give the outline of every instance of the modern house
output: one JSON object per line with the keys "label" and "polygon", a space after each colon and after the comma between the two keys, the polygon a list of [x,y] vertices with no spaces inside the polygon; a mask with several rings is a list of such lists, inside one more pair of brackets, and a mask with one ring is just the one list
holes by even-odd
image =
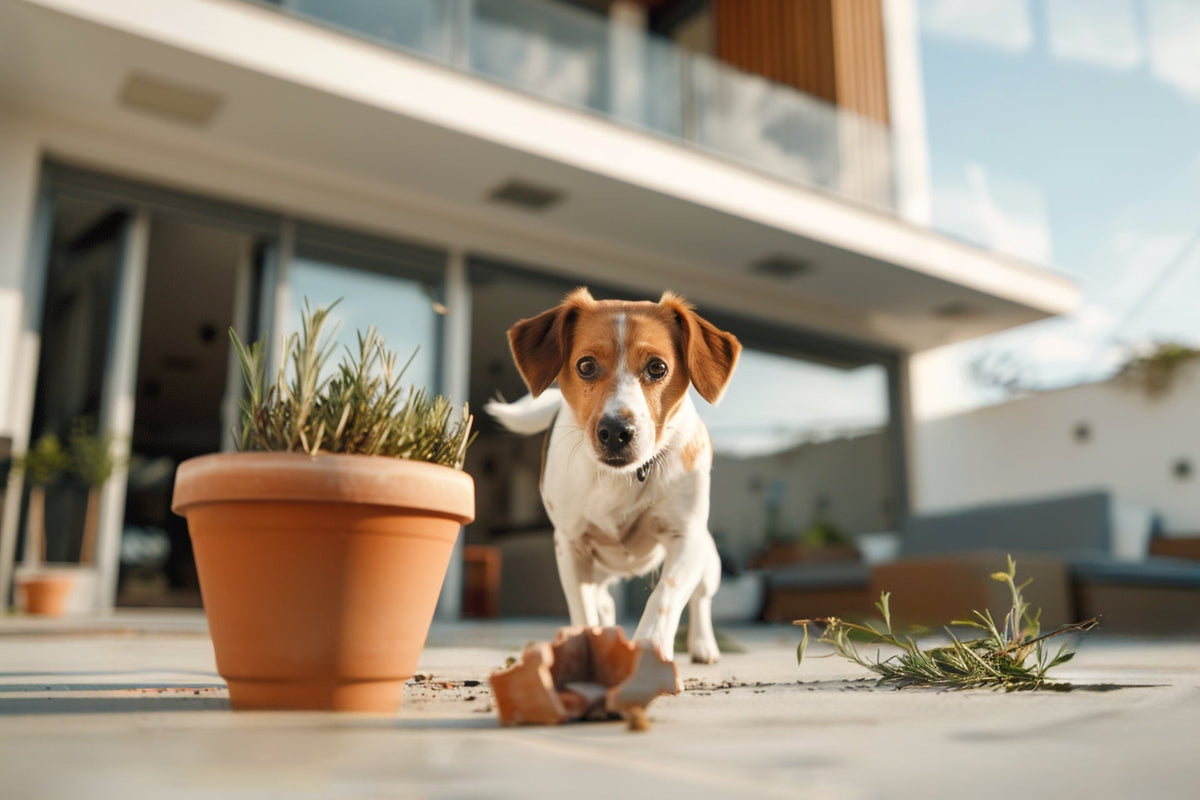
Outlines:
{"label": "modern house", "polygon": [[[548,307],[579,283],[601,296],[654,298],[670,287],[741,338],[747,353],[724,404],[706,413],[718,447],[712,526],[727,549],[746,557],[773,531],[801,529],[820,516],[851,532],[894,529],[911,509],[908,362],[913,353],[1069,311],[1079,300],[1073,283],[1044,269],[950,239],[929,228],[920,77],[911,0],[197,0],[0,0],[0,438],[18,455],[45,432],[67,433],[74,418],[93,418],[131,453],[102,494],[94,604],[195,602],[186,533],[168,508],[174,466],[186,457],[230,446],[238,388],[226,328],[249,339],[293,329],[304,298],[323,304],[339,298],[344,335],[375,323],[401,353],[420,347],[408,376],[476,406],[498,391],[511,398],[523,392],[503,335],[512,322]],[[538,443],[503,435],[485,422],[469,466],[478,483],[479,516],[465,538],[486,545],[543,526],[536,492]],[[48,513],[51,559],[77,559],[82,506],[77,488],[53,488]],[[25,487],[12,477],[0,516],[0,596],[7,598],[22,532]],[[447,615],[458,611],[459,577],[453,570],[442,606]]]}

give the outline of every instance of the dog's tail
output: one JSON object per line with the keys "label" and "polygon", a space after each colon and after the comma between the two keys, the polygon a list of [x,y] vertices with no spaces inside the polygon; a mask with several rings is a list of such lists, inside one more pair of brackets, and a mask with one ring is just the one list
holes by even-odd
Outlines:
{"label": "dog's tail", "polygon": [[561,392],[557,389],[548,389],[537,397],[527,395],[511,403],[507,403],[496,400],[489,400],[485,405],[486,412],[507,429],[515,433],[529,435],[547,430],[552,424],[563,402]]}

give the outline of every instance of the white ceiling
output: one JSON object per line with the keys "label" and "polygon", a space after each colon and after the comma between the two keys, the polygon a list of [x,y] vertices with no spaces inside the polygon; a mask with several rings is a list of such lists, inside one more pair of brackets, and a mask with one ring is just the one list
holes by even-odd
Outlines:
{"label": "white ceiling", "polygon": [[[700,302],[739,305],[743,312],[760,306],[769,319],[902,350],[919,350],[1039,319],[1063,307],[1060,301],[1040,303],[962,281],[953,281],[878,257],[878,247],[860,252],[653,189],[506,144],[382,108],[377,104],[211,58],[184,47],[45,8],[52,3],[0,0],[0,102],[47,120],[70,120],[113,136],[144,139],[205,158],[236,157],[323,171],[410,200],[466,229],[488,231],[491,255],[505,257],[505,237],[563,244],[561,261],[547,259],[537,266],[582,278],[604,279],[604,267],[573,267],[567,250],[589,251],[603,265],[606,252],[623,267],[606,282],[681,290]],[[120,106],[117,99],[124,82],[133,74],[150,75],[219,95],[221,103],[212,121],[201,127],[189,126]],[[539,214],[498,206],[485,198],[492,188],[514,177],[553,187],[565,193],[564,201]],[[812,273],[784,282],[748,273],[750,263],[782,253],[813,264]],[[1044,280],[1048,295],[1063,292],[1064,280],[1024,265],[996,258],[987,267],[1015,282]],[[304,25],[248,5],[243,12],[261,17],[255,24]],[[325,36],[330,47],[347,46],[346,36],[296,29],[295,36]],[[425,230],[400,218],[389,233],[421,235]],[[371,47],[373,57],[412,62],[410,57]],[[502,101],[531,102],[507,89],[495,88]],[[190,7],[230,6],[240,14],[242,4],[191,1]],[[936,311],[947,306],[966,308],[968,313],[947,318]],[[912,239],[910,228],[884,219],[881,224]],[[596,120],[624,136],[654,138]],[[332,203],[328,219],[351,225]],[[964,259],[981,259],[980,252],[962,245]],[[596,119],[579,111],[549,109],[554,113]],[[274,207],[287,211],[289,197],[274,197]],[[809,200],[815,193],[797,187],[787,190]],[[930,243],[945,251],[945,239],[930,235]]]}

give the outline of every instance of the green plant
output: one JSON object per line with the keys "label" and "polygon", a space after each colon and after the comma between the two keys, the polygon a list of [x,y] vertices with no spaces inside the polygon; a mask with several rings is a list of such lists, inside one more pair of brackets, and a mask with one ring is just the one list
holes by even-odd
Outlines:
{"label": "green plant", "polygon": [[[1012,598],[1012,607],[999,628],[989,611],[973,611],[973,619],[952,621],[951,625],[963,626],[983,631],[983,636],[963,642],[947,628],[951,644],[923,651],[910,636],[899,636],[893,631],[888,592],[884,592],[876,605],[883,618],[883,628],[879,630],[873,623],[857,624],[834,618],[794,621],[805,629],[796,654],[801,664],[809,639],[807,624],[819,623],[825,626],[818,641],[831,645],[836,653],[879,675],[878,682],[899,688],[922,686],[956,689],[979,688],[1001,688],[1011,690],[1037,689],[1046,685],[1046,672],[1070,660],[1075,655],[1069,644],[1061,645],[1052,657],[1045,645],[1047,640],[1069,632],[1086,632],[1099,624],[1096,618],[1066,626],[1044,635],[1040,631],[1040,609],[1033,612],[1021,593],[1030,581],[1018,585],[1015,580],[1016,564],[1009,555],[1007,571],[994,573],[989,577],[1008,584]],[[899,648],[901,652],[884,659],[876,655],[874,660],[862,656],[853,640],[854,636],[865,637],[868,644],[885,644]]]}
{"label": "green plant", "polygon": [[71,456],[64,447],[56,434],[51,433],[44,435],[37,440],[34,446],[23,455],[16,457],[13,462],[13,469],[23,473],[33,487],[44,487],[53,482],[71,467],[72,461]]}
{"label": "green plant", "polygon": [[349,348],[334,373],[323,377],[323,369],[333,351],[332,334],[324,336],[322,330],[337,303],[311,310],[306,299],[300,332],[286,339],[284,364],[274,382],[268,382],[264,341],[245,346],[231,328],[230,335],[239,358],[247,393],[240,403],[242,414],[239,441],[241,450],[378,455],[425,461],[461,469],[470,441],[473,420],[465,404],[458,420],[451,421],[453,407],[442,395],[431,397],[425,389],[407,389],[400,381],[410,361],[397,370],[397,360],[373,326],[358,334],[357,353]]}
{"label": "green plant", "polygon": [[114,437],[109,433],[96,433],[92,421],[80,418],[73,421],[70,439],[71,471],[89,488],[83,534],[80,550],[80,562],[86,564],[94,562],[99,520],[99,492],[111,477],[117,465],[117,459],[114,455]]}
{"label": "green plant", "polygon": [[1165,341],[1156,343],[1150,352],[1140,355],[1132,355],[1124,363],[1118,372],[1118,377],[1137,383],[1150,395],[1158,395],[1166,392],[1170,387],[1176,372],[1181,365],[1200,356],[1200,350],[1192,346],[1176,342]]}
{"label": "green plant", "polygon": [[26,537],[24,561],[27,568],[35,568],[46,558],[45,507],[45,491],[47,486],[52,483],[71,466],[71,458],[56,434],[50,433],[39,438],[30,450],[13,460],[13,469],[24,474],[30,483],[29,504],[26,520]]}
{"label": "green plant", "polygon": [[70,469],[91,491],[101,488],[112,475],[117,463],[114,453],[114,437],[109,433],[95,433],[94,424],[89,420],[81,418],[73,422],[69,440],[71,464]]}
{"label": "green plant", "polygon": [[815,547],[826,547],[840,545],[848,545],[853,543],[848,536],[835,524],[823,518],[817,518],[799,536],[799,543]]}

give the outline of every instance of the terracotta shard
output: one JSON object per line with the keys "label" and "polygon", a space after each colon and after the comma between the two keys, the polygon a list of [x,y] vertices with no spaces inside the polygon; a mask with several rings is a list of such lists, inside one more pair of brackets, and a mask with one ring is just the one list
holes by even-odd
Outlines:
{"label": "terracotta shard", "polygon": [[618,714],[632,720],[645,720],[645,707],[659,694],[677,694],[680,690],[676,665],[650,643],[630,643],[621,627],[585,628],[562,628],[551,643],[533,643],[526,648],[519,662],[511,667],[493,672],[490,679],[501,723],[506,725],[521,724],[555,724],[574,719],[606,719]]}
{"label": "terracotta shard", "polygon": [[606,719],[609,715],[606,706],[608,688],[598,683],[586,682],[569,682],[558,695],[574,718],[597,719]]}
{"label": "terracotta shard", "polygon": [[560,628],[550,645],[554,655],[554,662],[550,667],[555,687],[564,687],[569,683],[589,680],[592,672],[590,649],[584,626]]}
{"label": "terracotta shard", "polygon": [[628,640],[623,629],[619,627],[588,628],[586,634],[592,655],[593,679],[608,688],[617,685],[632,674],[636,664],[638,647]]}
{"label": "terracotta shard", "polygon": [[528,724],[558,724],[570,718],[554,687],[550,669],[554,659],[552,648],[548,643],[531,643],[524,651],[519,662],[511,667],[493,672],[490,681],[501,723],[505,725]]}
{"label": "terracotta shard", "polygon": [[633,709],[643,709],[660,694],[677,694],[681,691],[678,682],[678,674],[673,662],[663,658],[657,647],[647,642],[638,643],[632,674],[620,683],[607,689],[606,707],[610,711],[628,715]]}

